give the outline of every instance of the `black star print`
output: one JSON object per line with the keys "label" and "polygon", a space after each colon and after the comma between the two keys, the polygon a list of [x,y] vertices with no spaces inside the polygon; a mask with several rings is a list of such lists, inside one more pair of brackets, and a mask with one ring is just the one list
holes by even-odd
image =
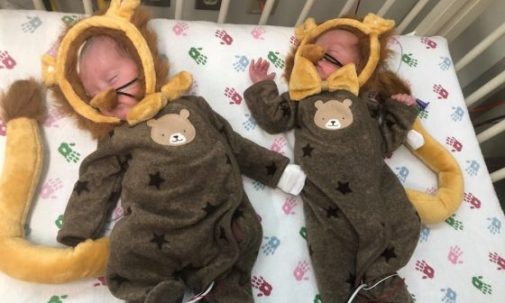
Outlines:
{"label": "black star print", "polygon": [[387,261],[388,263],[391,258],[395,258],[398,256],[395,253],[395,248],[393,247],[389,247],[385,249],[385,251],[380,255],[382,256],[386,259],[386,263]]}
{"label": "black star print", "polygon": [[201,208],[206,212],[207,212],[208,215],[212,214],[218,207],[211,205],[208,201],[206,205],[204,208]]}
{"label": "black star print", "polygon": [[110,130],[108,134],[110,139],[111,138],[113,137],[115,133],[114,134],[114,129]]}
{"label": "black star print", "polygon": [[115,275],[114,276],[110,278],[110,281],[115,283],[115,284],[119,286],[123,283],[129,281],[128,279],[121,276],[117,274]]}
{"label": "black star print", "polygon": [[338,181],[338,185],[337,190],[344,195],[345,195],[352,192],[352,191],[349,185],[349,182],[342,182]]}
{"label": "black star print", "polygon": [[345,281],[352,286],[356,285],[355,284],[356,276],[354,274],[350,273],[349,272],[349,276],[347,280]]}
{"label": "black star print", "polygon": [[386,122],[387,127],[390,128],[396,124],[394,121],[388,120]]}
{"label": "black star print", "polygon": [[231,160],[228,154],[226,154],[226,164],[231,164]]}
{"label": "black star print", "polygon": [[274,175],[277,169],[277,167],[275,163],[273,161],[272,164],[268,166],[266,166],[267,171],[267,175],[269,176]]}
{"label": "black star print", "polygon": [[221,225],[220,230],[220,237],[218,238],[226,240],[227,239],[225,230]]}
{"label": "black star print", "polygon": [[74,191],[79,195],[84,191],[89,192],[88,186],[88,182],[86,181],[79,181],[75,184],[74,189]]}
{"label": "black star print", "polygon": [[233,215],[232,217],[234,221],[235,220],[241,217],[243,217],[243,211],[239,209],[237,209]]}
{"label": "black star print", "polygon": [[308,248],[309,252],[309,256],[312,256],[314,252],[311,245],[310,244]]}
{"label": "black star print", "polygon": [[285,117],[290,115],[291,111],[291,110],[287,101],[283,101],[283,102],[279,104],[279,107],[282,112],[283,112],[283,116]]}
{"label": "black star print", "polygon": [[340,213],[340,211],[337,207],[331,206],[327,209],[326,210],[327,214],[327,218],[329,218],[333,217],[338,218]]}
{"label": "black star print", "polygon": [[150,241],[150,243],[155,243],[157,246],[159,250],[161,250],[163,245],[163,244],[167,243],[168,244],[170,242],[165,239],[165,234],[161,234],[153,233],[153,237]]}
{"label": "black star print", "polygon": [[160,175],[160,172],[155,173],[157,174],[149,174],[150,181],[149,182],[149,186],[155,186],[158,190],[160,189],[160,185],[164,182],[165,182],[165,178],[164,180]]}
{"label": "black star print", "polygon": [[219,127],[219,132],[222,133],[226,132],[225,131],[225,127],[223,125],[220,129]]}
{"label": "black star print", "polygon": [[124,214],[126,215],[124,216],[127,216],[131,214],[132,212],[131,207],[127,207]]}
{"label": "black star print", "polygon": [[120,160],[120,165],[122,170],[126,170],[127,169],[129,165],[129,161],[132,159],[132,155],[131,154],[127,154],[121,159]]}
{"label": "black star print", "polygon": [[307,145],[306,145],[302,148],[303,152],[303,157],[309,156],[310,158],[311,156],[311,154],[314,149],[315,148],[311,146],[309,142]]}

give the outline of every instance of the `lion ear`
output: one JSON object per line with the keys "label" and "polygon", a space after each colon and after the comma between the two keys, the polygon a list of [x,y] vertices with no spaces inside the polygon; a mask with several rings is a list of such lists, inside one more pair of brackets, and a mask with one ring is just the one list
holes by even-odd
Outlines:
{"label": "lion ear", "polygon": [[130,20],[132,15],[134,14],[135,9],[139,6],[141,1],[139,0],[112,0],[110,4],[109,8],[106,13],[106,15],[120,17],[126,20]]}
{"label": "lion ear", "polygon": [[318,109],[320,109],[323,105],[324,104],[322,100],[317,100],[315,103],[315,107]]}
{"label": "lion ear", "polygon": [[307,34],[309,32],[316,27],[318,26],[313,18],[309,18],[305,20],[303,24],[298,25],[295,29],[295,38],[300,41],[303,40],[303,39]]}

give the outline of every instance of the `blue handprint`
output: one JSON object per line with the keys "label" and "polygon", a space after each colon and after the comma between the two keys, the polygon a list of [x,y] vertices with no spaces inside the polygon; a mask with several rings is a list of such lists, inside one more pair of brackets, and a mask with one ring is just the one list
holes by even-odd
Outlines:
{"label": "blue handprint", "polygon": [[452,63],[451,59],[448,57],[439,57],[443,60],[438,64],[442,71],[443,70],[448,70]]}
{"label": "blue handprint", "polygon": [[447,289],[441,289],[441,291],[445,292],[443,299],[442,297],[442,302],[447,303],[456,303],[457,295],[457,294],[455,291],[448,287]]}
{"label": "blue handprint", "polygon": [[276,237],[275,236],[269,237],[268,236],[263,238],[268,241],[262,246],[262,250],[265,255],[273,255],[280,244],[280,240]]}
{"label": "blue handprint", "polygon": [[493,235],[498,234],[501,232],[501,222],[498,218],[494,217],[492,218],[488,218],[486,219],[492,222],[490,224],[487,228]]}
{"label": "blue handprint", "polygon": [[426,242],[428,239],[431,232],[431,230],[427,226],[423,224],[421,227],[420,236],[419,241],[422,242]]}
{"label": "blue handprint", "polygon": [[474,176],[477,175],[478,171],[479,171],[480,165],[477,161],[473,160],[469,161],[466,162],[469,163],[469,166],[465,168],[465,170],[470,176]]}
{"label": "blue handprint", "polygon": [[246,114],[246,119],[243,123],[242,121],[242,126],[248,131],[253,130],[256,128],[257,124],[256,120],[250,114]]}
{"label": "blue handprint", "polygon": [[404,183],[406,180],[409,174],[409,169],[407,167],[403,166],[402,167],[398,167],[396,168],[397,172],[396,174],[400,182]]}
{"label": "blue handprint", "polygon": [[455,107],[452,107],[453,111],[454,110],[451,114],[451,117],[453,121],[458,122],[456,121],[461,121],[464,115],[464,109],[459,106]]}
{"label": "blue handprint", "polygon": [[233,66],[235,70],[241,72],[245,71],[249,63],[249,59],[245,56],[236,56],[234,57],[239,59],[237,61],[233,63]]}

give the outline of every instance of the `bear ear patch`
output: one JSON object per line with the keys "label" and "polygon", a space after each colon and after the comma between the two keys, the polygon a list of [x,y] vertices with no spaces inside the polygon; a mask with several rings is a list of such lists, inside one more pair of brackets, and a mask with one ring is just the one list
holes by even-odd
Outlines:
{"label": "bear ear patch", "polygon": [[324,104],[322,100],[318,100],[315,102],[315,106],[317,109],[321,109],[319,108],[322,107]]}
{"label": "bear ear patch", "polygon": [[347,98],[345,99],[344,99],[342,103],[347,107],[350,107],[352,104],[352,100]]}
{"label": "bear ear patch", "polygon": [[151,119],[147,121],[147,125],[150,127],[154,127],[156,123],[157,120],[155,119]]}
{"label": "bear ear patch", "polygon": [[182,109],[179,114],[182,118],[186,119],[190,116],[190,112],[186,109]]}

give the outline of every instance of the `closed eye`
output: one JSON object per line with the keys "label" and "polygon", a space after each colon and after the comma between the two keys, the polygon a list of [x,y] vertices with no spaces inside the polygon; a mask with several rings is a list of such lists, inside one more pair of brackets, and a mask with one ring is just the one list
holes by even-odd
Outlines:
{"label": "closed eye", "polygon": [[116,75],[112,76],[110,79],[109,77],[108,83],[111,84],[112,83],[117,79],[118,75]]}
{"label": "closed eye", "polygon": [[342,67],[343,65],[339,60],[327,53],[325,53],[323,57],[325,60],[338,67]]}

